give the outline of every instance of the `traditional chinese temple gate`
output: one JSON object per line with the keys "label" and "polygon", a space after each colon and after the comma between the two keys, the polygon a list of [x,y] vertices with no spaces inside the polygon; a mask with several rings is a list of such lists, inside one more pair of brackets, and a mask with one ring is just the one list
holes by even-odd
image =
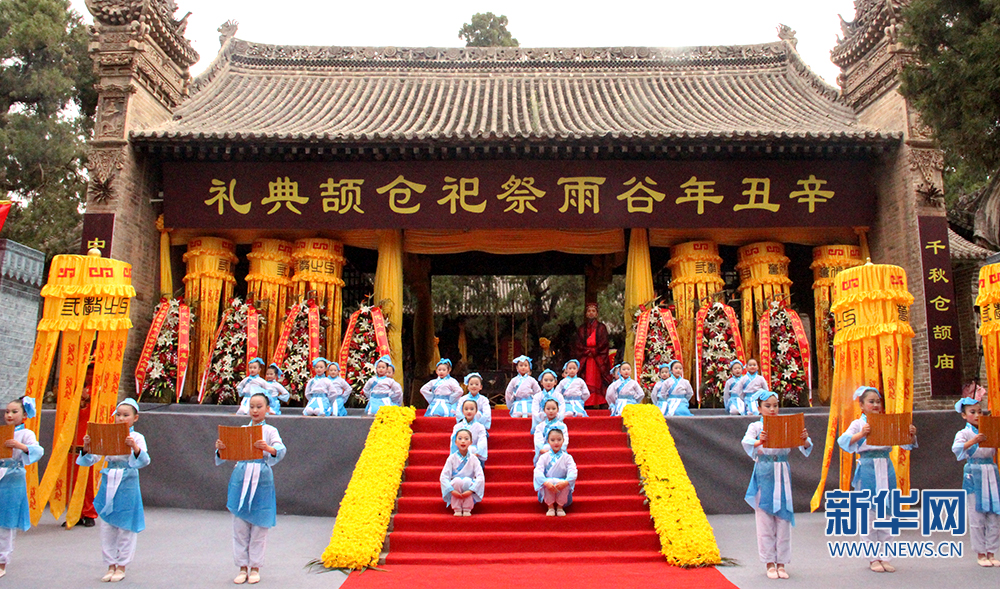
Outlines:
{"label": "traditional chinese temple gate", "polygon": [[[374,297],[401,309],[404,274],[413,286],[434,268],[413,269],[419,255],[470,266],[463,271],[499,274],[498,267],[473,267],[479,252],[537,257],[541,251],[590,256],[590,290],[626,250],[627,301],[636,304],[653,297],[652,276],[668,255],[649,251],[694,241],[739,247],[759,242],[813,246],[841,244],[862,246],[866,228],[873,261],[900,263],[917,286],[932,267],[950,280],[950,269],[922,244],[948,244],[942,209],[923,196],[942,183],[934,151],[893,86],[895,68],[869,64],[897,59],[880,10],[858,9],[861,21],[834,50],[835,62],[846,72],[841,93],[812,74],[797,55],[794,38],[760,45],[682,48],[493,48],[289,47],[241,41],[232,22],[222,27],[220,53],[203,75],[192,81],[187,70],[198,59],[167,6],[142,13],[146,27],[134,30],[123,24],[140,17],[123,3],[94,6],[95,48],[101,90],[84,240],[99,239],[115,257],[132,260],[138,290],[134,319],[142,331],[155,302],[157,254],[144,232],[156,237],[155,220],[161,208],[174,247],[203,236],[226,238],[244,249],[256,239],[329,239],[343,245],[347,263],[376,274]],[[936,348],[916,359],[915,399],[950,393],[945,366],[959,366],[951,352]],[[935,293],[914,304],[915,349],[923,349],[929,321],[956,300],[945,281],[925,277],[923,287]],[[434,338],[425,327],[416,331],[425,346]],[[811,299],[795,301],[800,311],[813,312]],[[399,354],[399,331],[392,349]]]}

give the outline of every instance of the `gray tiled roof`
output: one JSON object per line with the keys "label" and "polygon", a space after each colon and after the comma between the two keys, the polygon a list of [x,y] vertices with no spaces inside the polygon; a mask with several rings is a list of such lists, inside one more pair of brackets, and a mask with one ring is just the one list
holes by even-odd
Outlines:
{"label": "gray tiled roof", "polygon": [[971,242],[949,228],[948,233],[951,258],[958,261],[973,260],[977,261],[986,259],[995,253]]}
{"label": "gray tiled roof", "polygon": [[570,143],[609,139],[641,141],[645,140],[760,141],[764,139],[865,144],[895,142],[899,135],[860,126],[852,109],[840,100],[837,91],[809,71],[791,46],[783,42],[735,47],[532,49],[510,48],[415,49],[332,47],[292,47],[260,44],[229,38],[209,70],[193,83],[191,96],[177,109],[173,122],[132,133],[133,140],[142,143],[189,141],[260,141],[389,144],[451,143],[505,143],[515,140]]}

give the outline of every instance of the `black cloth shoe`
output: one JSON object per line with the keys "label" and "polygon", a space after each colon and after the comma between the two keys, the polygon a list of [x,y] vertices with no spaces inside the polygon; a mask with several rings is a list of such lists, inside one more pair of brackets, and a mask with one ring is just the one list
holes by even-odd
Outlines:
{"label": "black cloth shoe", "polygon": [[85,527],[90,528],[96,525],[95,519],[90,517],[81,517],[80,523]]}

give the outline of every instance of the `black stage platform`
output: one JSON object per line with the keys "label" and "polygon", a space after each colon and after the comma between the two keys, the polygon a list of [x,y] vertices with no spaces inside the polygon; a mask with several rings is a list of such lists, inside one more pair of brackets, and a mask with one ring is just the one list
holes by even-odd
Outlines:
{"label": "black stage platform", "polygon": [[[141,489],[146,506],[225,510],[227,483],[232,466],[214,466],[214,445],[218,424],[235,425],[246,423],[249,418],[233,416],[234,407],[142,404],[142,415],[135,428],[145,436],[151,457],[151,465],[141,471]],[[287,408],[286,415],[269,417],[268,422],[278,428],[289,453],[275,469],[279,514],[335,516],[373,420],[354,409],[347,418],[302,417],[299,409]],[[752,468],[751,460],[743,451],[740,442],[752,418],[727,416],[720,410],[694,410],[695,417],[668,419],[668,423],[690,477],[707,514],[746,514],[750,509],[743,500]],[[919,446],[912,454],[911,481],[914,489],[952,489],[961,487],[962,464],[957,462],[950,450],[955,433],[966,424],[952,411],[915,412]],[[819,480],[827,415],[824,409],[806,409],[806,424],[816,448],[808,459],[796,451],[790,456],[796,512],[808,512],[809,501]],[[50,450],[54,410],[44,410],[43,415],[43,445]],[[836,454],[826,488],[834,489],[839,479]],[[490,473],[487,467],[487,492]]]}

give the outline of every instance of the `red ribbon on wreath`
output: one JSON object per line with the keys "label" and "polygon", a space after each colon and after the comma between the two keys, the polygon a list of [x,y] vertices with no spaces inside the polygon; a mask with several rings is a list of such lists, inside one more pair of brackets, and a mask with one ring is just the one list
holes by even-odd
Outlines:
{"label": "red ribbon on wreath", "polygon": [[154,316],[148,333],[135,371],[136,391],[138,399],[141,399],[143,385],[147,376],[149,363],[159,335],[166,320],[170,306],[168,299],[162,299],[159,308]]}
{"label": "red ribbon on wreath", "polygon": [[186,372],[190,355],[190,328],[191,324],[190,315],[190,309],[182,299],[179,303],[178,341],[177,362],[176,399],[179,403],[186,379]]}

